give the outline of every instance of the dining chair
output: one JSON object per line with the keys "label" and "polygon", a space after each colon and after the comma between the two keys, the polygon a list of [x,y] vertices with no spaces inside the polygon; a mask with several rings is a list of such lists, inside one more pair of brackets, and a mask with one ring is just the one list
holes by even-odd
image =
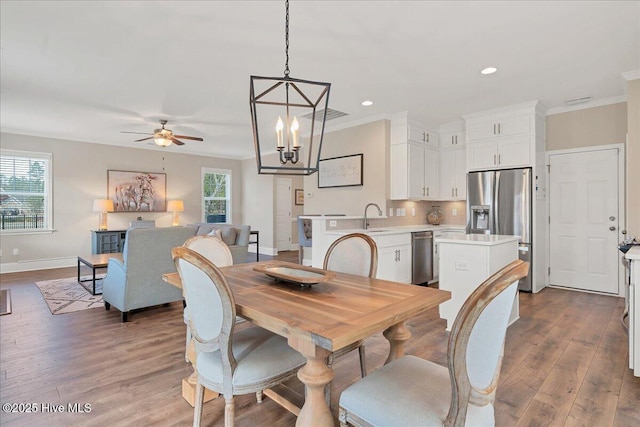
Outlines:
{"label": "dining chair", "polygon": [[[199,253],[219,267],[233,265],[233,259],[229,248],[222,240],[220,236],[216,237],[209,235],[196,235],[186,240],[183,246],[195,251]],[[189,361],[188,353],[191,340],[191,332],[189,326],[188,306],[185,304],[183,312],[183,320],[187,326],[186,331],[186,348],[185,357],[188,363]]]}
{"label": "dining chair", "polygon": [[197,252],[183,246],[172,248],[172,255],[182,283],[184,294],[189,310],[189,323],[197,348],[197,378],[193,426],[200,426],[204,393],[204,387],[223,395],[225,402],[225,427],[233,426],[235,413],[234,395],[256,393],[288,380],[306,363],[306,359],[288,345],[286,339],[259,327],[247,327],[235,333],[236,306],[233,294],[223,274],[213,263]]}
{"label": "dining chair", "polygon": [[518,288],[518,280],[527,275],[530,264],[516,259],[483,282],[466,300],[455,319],[448,339],[447,368],[411,355],[400,357],[379,369],[345,389],[340,396],[339,419],[341,426],[387,426],[391,425],[458,426],[472,425],[493,426],[495,422],[493,405],[498,382],[508,321]]}
{"label": "dining chair", "polygon": [[[322,269],[374,278],[376,276],[378,259],[377,245],[371,237],[362,233],[352,233],[340,237],[332,243],[326,252]],[[331,368],[335,359],[340,357],[358,348],[359,352],[361,376],[366,377],[366,365],[364,340],[360,340],[331,354],[327,359],[327,365]],[[330,404],[330,385],[326,385],[326,396],[327,404]]]}

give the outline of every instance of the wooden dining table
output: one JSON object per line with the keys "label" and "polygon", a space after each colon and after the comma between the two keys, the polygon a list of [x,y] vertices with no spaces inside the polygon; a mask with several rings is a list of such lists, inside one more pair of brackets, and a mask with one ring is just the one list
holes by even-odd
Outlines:
{"label": "wooden dining table", "polygon": [[[298,264],[281,261],[264,261],[257,263],[240,264],[220,268],[227,280],[235,298],[237,314],[255,324],[287,339],[290,346],[305,356],[308,362],[298,371],[298,377],[306,387],[304,403],[298,415],[296,426],[334,426],[334,420],[325,400],[324,389],[333,379],[334,371],[326,365],[327,356],[334,352],[381,331],[391,345],[386,364],[404,355],[403,344],[412,336],[405,326],[405,321],[450,299],[450,292],[437,289],[342,273],[332,272],[329,278],[316,284],[305,286],[273,278],[263,272],[266,267],[303,268]],[[169,283],[181,287],[181,281],[178,273],[164,274],[163,279]],[[315,269],[320,273],[327,271]]]}

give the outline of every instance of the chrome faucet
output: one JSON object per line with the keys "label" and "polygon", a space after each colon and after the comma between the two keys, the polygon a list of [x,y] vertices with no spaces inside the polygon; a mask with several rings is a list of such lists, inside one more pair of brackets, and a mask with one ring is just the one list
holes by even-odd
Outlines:
{"label": "chrome faucet", "polygon": [[369,225],[367,215],[367,209],[371,206],[375,206],[378,210],[378,215],[381,216],[383,215],[382,211],[378,205],[374,203],[370,203],[366,205],[364,212],[364,227],[365,231],[367,229]]}

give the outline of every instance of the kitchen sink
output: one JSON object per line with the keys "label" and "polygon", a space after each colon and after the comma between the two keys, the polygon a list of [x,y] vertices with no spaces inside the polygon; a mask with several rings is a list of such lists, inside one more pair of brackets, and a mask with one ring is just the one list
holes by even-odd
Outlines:
{"label": "kitchen sink", "polygon": [[383,232],[387,232],[390,230],[386,230],[387,229],[383,230],[366,230],[366,233],[376,233]]}

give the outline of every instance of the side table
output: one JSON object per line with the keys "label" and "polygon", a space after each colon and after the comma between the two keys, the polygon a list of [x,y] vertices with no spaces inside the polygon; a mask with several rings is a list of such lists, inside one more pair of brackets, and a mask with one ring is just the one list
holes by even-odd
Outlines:
{"label": "side table", "polygon": [[[250,236],[248,244],[255,244],[256,246],[256,261],[259,261],[259,231],[255,230],[251,230],[250,232]],[[255,241],[251,241],[251,236],[254,235],[256,236],[256,240]]]}
{"label": "side table", "polygon": [[[78,267],[77,265],[78,281],[79,283],[91,281],[92,283],[92,290],[89,291],[94,295],[99,295],[96,292],[96,270],[100,268],[106,268],[108,264],[108,258],[117,258],[122,260],[122,253],[109,253],[107,254],[101,254],[95,255],[95,254],[83,256],[78,256]],[[81,280],[80,271],[81,267],[81,263],[87,266],[92,269],[92,278],[90,279]]]}

